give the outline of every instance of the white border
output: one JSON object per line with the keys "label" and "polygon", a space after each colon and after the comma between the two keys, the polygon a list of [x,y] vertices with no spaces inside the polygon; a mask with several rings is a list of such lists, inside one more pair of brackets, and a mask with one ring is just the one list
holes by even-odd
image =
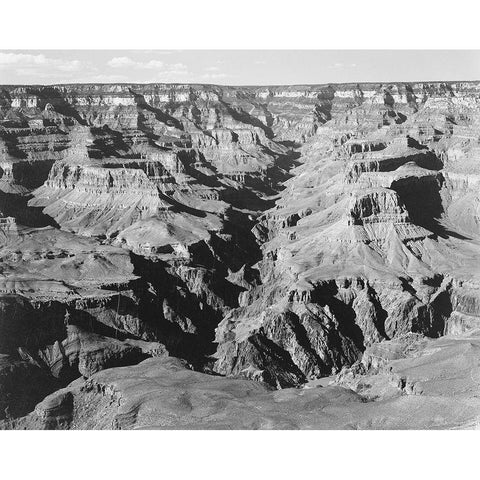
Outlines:
{"label": "white border", "polygon": [[2,459],[0,469],[3,479],[47,479],[65,478],[69,480],[166,478],[171,479],[229,479],[315,479],[319,478],[385,480],[478,478],[477,452],[478,448],[478,432],[406,432],[274,431],[245,432],[189,431],[98,432],[1,432]]}
{"label": "white border", "polygon": [[5,49],[100,49],[269,49],[410,49],[465,49],[480,48],[477,8],[473,0],[404,0],[398,1],[376,0],[229,0],[172,0],[168,1],[140,0],[84,0],[77,2],[62,0],[25,0],[19,1],[7,0],[2,3],[1,13],[0,48]]}
{"label": "white border", "polygon": [[[479,18],[475,2],[463,0],[453,2],[409,0],[391,3],[384,0],[344,1],[308,1],[228,0],[126,1],[83,0],[79,2],[56,0],[9,2],[2,3],[0,43],[2,49],[49,49],[68,48],[97,49],[118,48],[141,49],[258,49],[262,48],[323,49],[406,49],[410,48],[461,49],[480,48]],[[30,478],[35,479],[65,477],[69,479],[102,478],[189,478],[200,479],[313,478],[330,477],[342,479],[471,478],[477,471],[478,432],[316,432],[0,432],[0,474],[2,478]]]}

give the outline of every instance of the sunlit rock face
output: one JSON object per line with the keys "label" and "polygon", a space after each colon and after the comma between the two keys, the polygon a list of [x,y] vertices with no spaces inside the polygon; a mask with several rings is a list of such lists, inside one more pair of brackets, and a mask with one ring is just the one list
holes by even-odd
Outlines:
{"label": "sunlit rock face", "polygon": [[20,402],[17,411],[0,408],[0,417],[25,415],[35,402],[78,377],[88,378],[102,369],[136,364],[148,357],[172,355],[201,372],[248,378],[275,388],[290,387],[333,374],[359,362],[376,346],[412,334],[431,338],[465,334],[480,326],[479,266],[480,204],[478,190],[480,183],[480,84],[460,83],[369,84],[268,87],[225,87],[209,85],[77,85],[0,88],[0,350],[4,372],[20,372],[40,385],[32,392],[6,377],[9,402]]}

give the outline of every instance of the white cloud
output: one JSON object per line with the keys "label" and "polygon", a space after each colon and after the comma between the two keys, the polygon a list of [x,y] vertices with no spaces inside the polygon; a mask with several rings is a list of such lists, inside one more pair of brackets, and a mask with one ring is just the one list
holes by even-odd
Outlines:
{"label": "white cloud", "polygon": [[221,72],[219,67],[217,66],[211,66],[204,68],[205,73],[199,76],[202,80],[213,81],[220,79],[227,78],[231,76],[231,75]]}
{"label": "white cloud", "polygon": [[347,64],[340,62],[336,62],[336,63],[329,65],[328,68],[352,68],[356,67],[356,64],[354,63],[347,63]]}
{"label": "white cloud", "polygon": [[122,56],[124,57],[115,57],[108,61],[107,65],[113,68],[119,68],[132,67],[136,65],[136,62],[131,59],[128,57]]}
{"label": "white cloud", "polygon": [[157,60],[151,60],[148,62],[143,64],[139,63],[137,68],[154,69],[158,69],[163,67],[164,66],[164,62]]}
{"label": "white cloud", "polygon": [[182,63],[169,64],[159,60],[151,60],[144,62],[136,61],[128,57],[115,57],[107,62],[107,65],[113,68],[132,68],[140,70],[157,70],[164,74],[168,73],[173,74],[184,74],[188,73],[188,67]]}
{"label": "white cloud", "polygon": [[43,65],[48,63],[48,59],[42,54],[36,55],[28,54],[12,53],[8,53],[0,52],[0,65],[4,66],[13,65]]}
{"label": "white cloud", "polygon": [[165,65],[165,69],[168,71],[175,73],[186,73],[188,72],[188,68],[185,64],[179,63],[174,63],[176,64],[171,64]]}
{"label": "white cloud", "polygon": [[201,79],[206,80],[217,80],[227,78],[231,76],[225,73],[208,73],[201,75]]}
{"label": "white cloud", "polygon": [[31,54],[7,52],[0,52],[0,69],[6,72],[21,76],[34,76],[40,78],[55,78],[60,72],[69,76],[76,72],[89,70],[89,65],[78,60],[70,60],[48,57],[43,54]]}
{"label": "white cloud", "polygon": [[64,54],[47,52],[30,52],[0,51],[0,75],[5,79],[3,83],[82,83],[86,82],[111,83],[123,82],[142,83],[188,83],[197,82],[214,83],[232,76],[222,72],[223,68],[215,62],[192,73],[186,64],[179,62],[174,62],[172,57],[167,56],[157,57],[152,54],[153,58],[140,60],[133,56],[122,55],[98,61],[94,58],[75,57],[74,52],[70,57]]}
{"label": "white cloud", "polygon": [[106,83],[127,82],[128,78],[126,75],[112,74],[113,75],[105,74],[96,74],[98,75],[89,76],[87,81],[91,82]]}
{"label": "white cloud", "polygon": [[16,75],[23,76],[28,76],[37,78],[41,79],[45,79],[54,78],[58,76],[58,72],[51,69],[45,70],[37,70],[33,68],[25,67],[16,68],[14,72]]}
{"label": "white cloud", "polygon": [[57,67],[60,70],[66,72],[76,72],[80,71],[83,67],[83,63],[78,60],[75,60],[63,63]]}

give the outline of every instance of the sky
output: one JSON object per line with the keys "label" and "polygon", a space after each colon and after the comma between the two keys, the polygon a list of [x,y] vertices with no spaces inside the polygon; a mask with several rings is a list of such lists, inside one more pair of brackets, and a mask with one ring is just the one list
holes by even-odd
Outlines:
{"label": "sky", "polygon": [[226,85],[272,85],[362,82],[480,80],[480,50],[0,50],[0,84],[112,83],[202,83]]}

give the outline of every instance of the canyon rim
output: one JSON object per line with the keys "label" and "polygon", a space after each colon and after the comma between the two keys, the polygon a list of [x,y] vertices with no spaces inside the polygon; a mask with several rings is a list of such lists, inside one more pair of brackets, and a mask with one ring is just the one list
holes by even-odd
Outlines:
{"label": "canyon rim", "polygon": [[[105,81],[74,81],[81,69],[91,68],[82,58],[64,62],[51,54],[0,52],[0,65],[26,62],[33,81],[0,82],[0,429],[477,429],[480,417],[480,81],[319,82],[318,84],[227,86],[229,77],[216,63],[205,69],[197,81],[175,81],[189,76],[185,64],[164,59],[135,60],[131,55],[116,54],[104,62],[116,73],[161,71],[166,81],[123,81],[122,73],[111,74]],[[71,82],[43,82],[34,80],[38,64],[67,73]],[[337,63],[332,68],[354,68],[354,63]]]}

